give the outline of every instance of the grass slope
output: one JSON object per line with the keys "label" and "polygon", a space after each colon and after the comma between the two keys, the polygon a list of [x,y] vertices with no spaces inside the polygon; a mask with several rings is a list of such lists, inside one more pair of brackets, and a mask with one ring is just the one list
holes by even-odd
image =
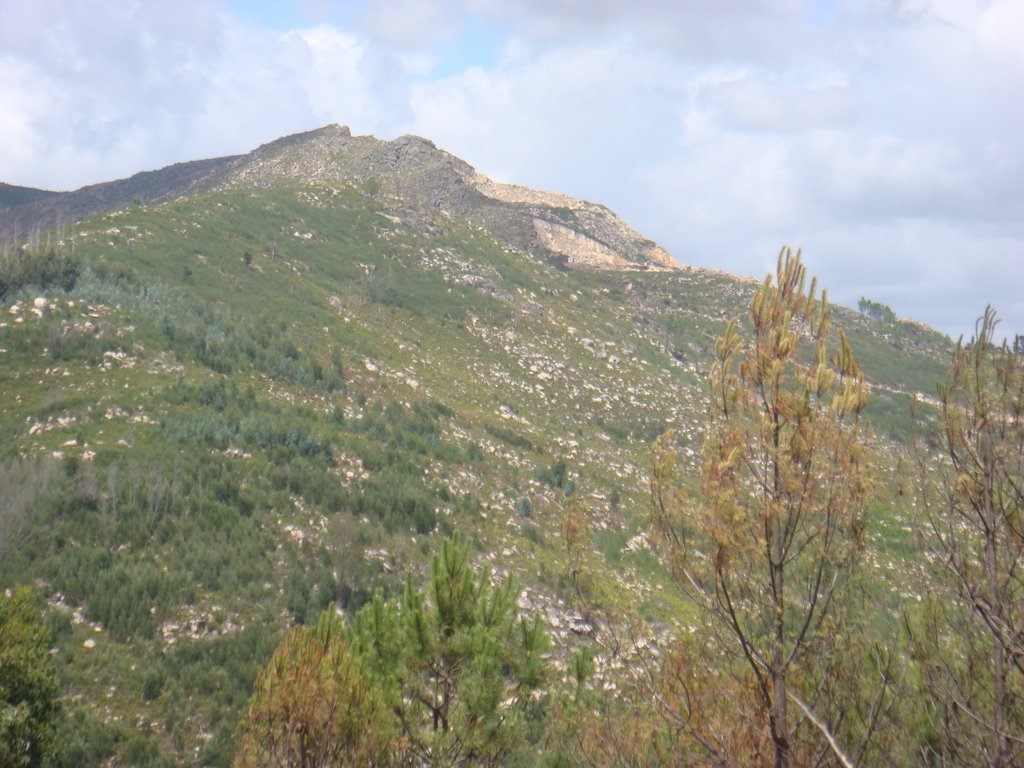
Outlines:
{"label": "grass slope", "polygon": [[[575,615],[558,531],[567,492],[575,490],[594,530],[592,560],[665,632],[689,616],[643,541],[649,443],[669,425],[678,430],[687,462],[696,468],[704,408],[702,377],[714,339],[731,316],[742,316],[756,284],[707,271],[604,273],[563,271],[440,212],[425,214],[362,186],[292,184],[211,192],[154,207],[139,206],[69,226],[59,252],[81,270],[72,289],[10,284],[0,325],[0,428],[6,437],[0,457],[0,584],[33,583],[46,598],[68,702],[63,765],[97,764],[113,754],[125,765],[228,764],[232,737],[256,673],[289,623],[304,622],[332,603],[351,611],[378,589],[399,589],[405,570],[422,567],[436,538],[458,528],[500,575],[511,571],[524,589],[523,605],[545,611],[559,645],[573,644]],[[839,313],[876,392],[872,410],[882,456],[895,457],[909,426],[909,398],[930,390],[943,371],[947,341],[911,325],[882,324]],[[884,546],[882,570],[901,571],[911,558],[897,513],[881,508],[875,535]]]}

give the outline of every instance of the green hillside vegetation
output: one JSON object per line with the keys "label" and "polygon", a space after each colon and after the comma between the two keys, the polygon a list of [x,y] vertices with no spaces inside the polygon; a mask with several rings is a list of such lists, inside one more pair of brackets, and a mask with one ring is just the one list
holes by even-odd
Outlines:
{"label": "green hillside vegetation", "polygon": [[[544,753],[567,721],[581,722],[575,760],[600,764],[592,748],[619,726],[601,690],[618,691],[624,707],[631,701],[628,662],[655,648],[657,667],[693,657],[675,640],[702,620],[648,540],[652,444],[671,427],[682,487],[695,491],[711,402],[705,378],[730,317],[748,334],[756,283],[709,271],[574,270],[554,254],[528,251],[496,224],[413,204],[376,184],[354,178],[229,185],[158,205],[139,205],[72,224],[49,242],[6,246],[0,265],[0,430],[0,586],[29,585],[44,601],[63,698],[54,765],[229,765],[257,678],[283,640],[336,609],[353,648],[374,604],[408,617],[409,583],[421,584],[444,539],[460,535],[473,568],[516,583],[519,614],[540,616],[549,640],[545,715],[527,728],[526,763]],[[836,309],[832,323],[844,331],[872,393],[864,414],[877,476],[864,534],[859,626],[873,627],[879,649],[896,647],[902,612],[934,589],[921,545],[909,438],[940,449],[940,405],[934,389],[949,367],[950,341],[915,324]],[[639,742],[662,726],[649,712],[616,738]],[[608,638],[613,631],[631,652],[610,657]],[[385,699],[408,681],[376,680]],[[273,149],[286,159],[304,147],[299,140]],[[573,224],[576,213],[551,207],[550,218]],[[648,740],[662,758],[683,746]],[[430,750],[407,731],[407,749]],[[908,765],[915,745],[901,743]]]}

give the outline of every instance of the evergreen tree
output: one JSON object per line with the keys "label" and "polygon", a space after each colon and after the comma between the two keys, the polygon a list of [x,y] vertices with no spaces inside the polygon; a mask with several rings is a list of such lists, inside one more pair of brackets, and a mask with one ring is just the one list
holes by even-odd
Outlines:
{"label": "evergreen tree", "polygon": [[544,705],[542,693],[547,677],[547,663],[543,655],[549,644],[539,618],[517,619],[517,593],[509,578],[493,586],[489,568],[476,573],[470,564],[468,548],[458,538],[446,540],[431,560],[429,581],[424,591],[417,590],[409,578],[400,604],[385,602],[380,594],[355,617],[350,634],[352,645],[365,659],[379,685],[388,693],[388,700],[396,716],[407,750],[401,761],[409,765],[450,766],[507,766],[532,763],[532,744],[539,737]]}
{"label": "evergreen tree", "polygon": [[707,638],[717,644],[747,700],[738,702],[738,711],[752,713],[768,737],[763,757],[777,767],[815,763],[822,748],[849,765],[836,730],[846,724],[838,703],[820,692],[828,690],[826,664],[842,626],[841,597],[848,575],[863,551],[868,482],[866,442],[856,422],[869,394],[843,332],[831,357],[828,346],[830,323],[826,296],[815,299],[815,280],[807,291],[801,258],[785,248],[779,257],[775,283],[768,276],[751,305],[752,339],[744,343],[737,320],[730,323],[717,345],[718,359],[710,372],[713,412],[707,433],[697,495],[684,492],[670,432],[657,445],[653,480],[655,530],[679,584],[704,610]]}
{"label": "evergreen tree", "polygon": [[920,478],[938,478],[938,488],[924,493],[936,563],[942,563],[954,594],[932,606],[915,626],[916,649],[922,662],[932,724],[938,738],[925,749],[930,758],[949,764],[1001,767],[1021,764],[1024,759],[1024,355],[1019,348],[995,344],[996,315],[989,307],[978,323],[975,339],[957,346],[946,382],[939,388],[945,461],[937,465],[930,457],[922,457]]}

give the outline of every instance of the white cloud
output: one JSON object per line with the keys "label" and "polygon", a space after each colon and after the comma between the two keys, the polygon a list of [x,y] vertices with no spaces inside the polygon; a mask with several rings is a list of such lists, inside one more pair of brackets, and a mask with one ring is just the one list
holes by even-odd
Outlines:
{"label": "white cloud", "polygon": [[733,81],[718,88],[715,97],[724,122],[737,129],[744,130],[793,133],[830,126],[844,126],[853,122],[856,107],[855,98],[848,87],[844,73],[815,72],[809,82],[800,82],[800,75],[785,80],[769,75]]}
{"label": "white cloud", "polygon": [[403,49],[411,49],[428,47],[453,36],[459,27],[454,17],[452,4],[434,0],[380,0],[367,6],[363,19],[368,34],[383,44]]}
{"label": "white cloud", "polygon": [[512,45],[500,65],[492,70],[473,68],[448,80],[420,82],[413,90],[411,104],[415,116],[414,129],[459,152],[488,174],[507,180],[579,194],[604,193],[614,184],[624,187],[633,168],[664,153],[674,139],[677,104],[685,96],[660,55],[639,51],[627,41],[541,50]]}
{"label": "white cloud", "polygon": [[956,218],[969,212],[974,194],[972,172],[958,148],[946,142],[899,137],[887,134],[822,132],[809,137],[797,147],[802,155],[794,161],[803,166],[805,194],[820,201],[819,215],[831,213],[830,219],[853,225],[858,221],[879,219],[889,221],[907,218]]}
{"label": "white cloud", "polygon": [[637,0],[626,2],[618,0],[522,0],[463,0],[465,7],[512,25],[520,33],[549,44],[621,34],[625,29],[648,42],[685,56],[747,61],[798,57],[814,40],[810,27],[815,3],[811,0],[732,0],[728,2]]}
{"label": "white cloud", "polygon": [[1019,74],[1024,67],[1024,4],[1016,0],[996,0],[982,13],[978,26],[979,38],[984,48],[1004,62],[1014,67]]}
{"label": "white cloud", "polygon": [[48,104],[48,83],[44,83],[44,77],[31,63],[8,56],[0,58],[0,103],[5,105],[0,111],[0,147],[18,148],[17,152],[6,153],[5,166],[15,177],[23,174],[27,177],[31,172],[31,167],[40,152],[40,138],[34,130],[35,117],[45,110]]}
{"label": "white cloud", "polygon": [[195,3],[191,14],[178,14],[159,4],[70,4],[44,0],[30,4],[3,4],[0,9],[0,52],[12,65],[0,70],[0,86],[13,98],[4,105],[30,103],[24,115],[32,136],[0,147],[4,167],[17,167],[13,181],[65,187],[88,181],[107,179],[135,170],[153,156],[146,149],[175,142],[202,103],[208,64],[217,57],[221,31],[218,19],[207,3]]}

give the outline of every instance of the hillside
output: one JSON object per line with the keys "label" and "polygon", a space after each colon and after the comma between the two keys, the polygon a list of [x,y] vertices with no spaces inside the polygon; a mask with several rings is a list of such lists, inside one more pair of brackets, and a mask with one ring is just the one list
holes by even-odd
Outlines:
{"label": "hillside", "polygon": [[[400,590],[406,571],[422,569],[435,540],[457,529],[473,542],[477,559],[522,585],[521,608],[543,613],[557,648],[570,647],[594,628],[574,606],[559,530],[566,498],[575,491],[593,532],[591,557],[651,624],[655,640],[690,617],[646,543],[650,445],[668,426],[678,430],[684,455],[695,469],[707,399],[702,376],[729,317],[744,317],[758,280],[683,266],[600,205],[494,182],[424,139],[406,136],[387,143],[331,126],[271,143],[245,156],[189,163],[70,193],[13,196],[0,209],[6,280],[0,292],[0,428],[5,436],[0,468],[0,585],[33,584],[45,595],[72,720],[67,737],[78,765],[98,764],[113,753],[124,764],[227,764],[234,731],[256,674],[288,624],[307,621],[331,603],[349,612],[367,601],[374,589]],[[929,401],[948,364],[949,340],[915,323],[872,321],[850,310],[835,311],[874,390],[869,411],[884,481],[895,485],[913,398]],[[881,546],[882,590],[897,595],[909,568],[909,534],[897,509],[879,509],[870,534]],[[37,232],[27,247],[13,245],[17,233]]]}

